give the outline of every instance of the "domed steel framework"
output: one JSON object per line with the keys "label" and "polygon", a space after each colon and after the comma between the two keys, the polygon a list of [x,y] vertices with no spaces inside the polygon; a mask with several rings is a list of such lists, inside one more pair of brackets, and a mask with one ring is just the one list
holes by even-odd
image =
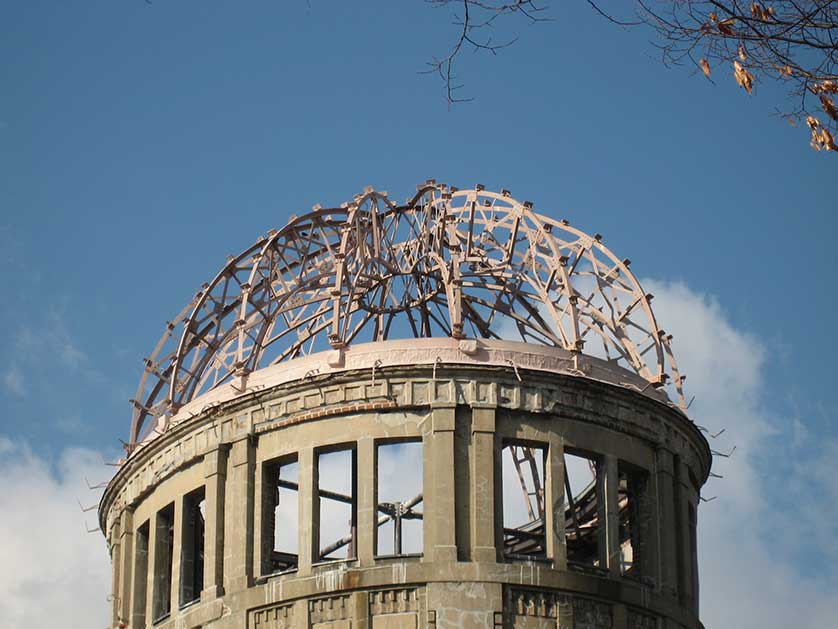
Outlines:
{"label": "domed steel framework", "polygon": [[671,384],[676,403],[684,409],[682,382],[670,346],[671,338],[658,327],[650,305],[652,296],[644,292],[625,260],[618,259],[600,240],[568,225],[533,212],[532,203],[515,201],[506,190],[491,193],[480,186],[464,191],[428,180],[405,205],[395,205],[385,193],[370,188],[337,209],[317,207],[267,235],[227,263],[167,327],[145,367],[135,400],[128,451],[144,438],[160,419],[166,420],[192,399],[228,381],[245,391],[248,374],[263,367],[319,351],[361,342],[414,337],[495,338],[518,339],[603,358],[637,373],[654,388]]}

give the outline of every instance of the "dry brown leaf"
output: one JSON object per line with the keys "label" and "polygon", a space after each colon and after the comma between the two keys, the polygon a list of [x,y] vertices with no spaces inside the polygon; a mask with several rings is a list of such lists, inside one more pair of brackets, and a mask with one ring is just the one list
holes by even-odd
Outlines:
{"label": "dry brown leaf", "polygon": [[713,22],[717,22],[718,20],[717,14],[714,12],[710,12],[708,16],[711,21]]}
{"label": "dry brown leaf", "polygon": [[834,120],[838,121],[838,108],[832,100],[831,98],[823,94],[819,96],[824,110],[828,116]]}
{"label": "dry brown leaf", "polygon": [[826,128],[822,127],[820,121],[811,115],[807,115],[807,124],[811,130],[811,138],[810,143],[813,149],[817,151],[825,150],[828,151],[838,151],[838,146],[836,144],[832,135]]}
{"label": "dry brown leaf", "polygon": [[728,18],[718,23],[718,27],[719,31],[728,36],[735,36],[736,33],[733,27],[737,20],[734,18]]}
{"label": "dry brown leaf", "polygon": [[743,45],[739,43],[738,49],[738,53],[739,59],[743,62],[747,60],[747,57],[745,49]]}
{"label": "dry brown leaf", "polygon": [[711,72],[710,66],[706,58],[700,58],[699,64],[704,74],[708,78],[710,78]]}
{"label": "dry brown leaf", "polygon": [[829,93],[838,94],[838,81],[825,80],[815,84],[809,89],[815,94],[827,94]]}
{"label": "dry brown leaf", "polygon": [[819,128],[812,128],[811,135],[810,144],[813,149],[821,152],[822,148],[820,140]]}
{"label": "dry brown leaf", "polygon": [[764,8],[758,3],[755,2],[751,4],[751,12],[753,17],[759,20],[763,21],[767,21],[774,15],[775,11],[773,7]]}
{"label": "dry brown leaf", "polygon": [[831,151],[838,151],[838,147],[835,143],[832,134],[826,129],[822,127],[820,129],[814,130],[812,132],[811,146],[818,151],[822,150]]}
{"label": "dry brown leaf", "polygon": [[838,151],[838,146],[835,142],[831,133],[824,128],[821,128],[821,140],[825,147],[826,151]]}
{"label": "dry brown leaf", "polygon": [[753,75],[737,61],[734,61],[734,77],[738,84],[742,87],[750,94],[752,93],[753,85]]}
{"label": "dry brown leaf", "polygon": [[792,72],[793,72],[792,68],[788,65],[786,65],[779,68],[779,72],[781,76],[791,76]]}

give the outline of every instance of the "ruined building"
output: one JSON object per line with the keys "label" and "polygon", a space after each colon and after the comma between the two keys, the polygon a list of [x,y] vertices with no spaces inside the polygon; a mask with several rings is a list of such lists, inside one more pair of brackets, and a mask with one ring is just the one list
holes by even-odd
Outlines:
{"label": "ruined building", "polygon": [[696,524],[700,488],[708,477],[712,453],[687,411],[671,346],[629,264],[606,248],[600,237],[543,216],[505,191],[462,190],[428,181],[402,206],[370,188],[339,208],[315,208],[258,240],[224,266],[168,326],[146,363],[134,407],[126,458],[105,491],[98,514],[113,558],[112,626],[132,629],[550,627],[585,629],[699,629]]}

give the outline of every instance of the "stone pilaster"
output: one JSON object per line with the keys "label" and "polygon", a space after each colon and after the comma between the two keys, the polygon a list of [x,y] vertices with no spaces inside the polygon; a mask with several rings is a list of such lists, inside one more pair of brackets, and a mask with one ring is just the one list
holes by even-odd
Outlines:
{"label": "stone pilaster", "polygon": [[607,568],[609,575],[614,578],[619,578],[621,574],[621,552],[619,536],[619,482],[618,459],[612,455],[606,455],[602,463],[601,474],[603,481],[603,493],[605,510],[604,519],[600,520],[600,531],[605,533],[604,538],[604,543],[606,554],[605,563],[600,567]]}
{"label": "stone pilaster", "polygon": [[120,559],[121,565],[120,569],[121,573],[120,586],[118,594],[119,598],[117,603],[119,608],[118,619],[126,623],[130,623],[132,588],[132,576],[134,560],[134,552],[133,543],[134,539],[133,524],[133,513],[131,509],[124,508],[120,517],[120,530],[121,548]]}
{"label": "stone pilaster", "polygon": [[552,560],[554,569],[561,570],[567,570],[567,557],[565,531],[565,516],[566,506],[564,486],[565,469],[564,464],[564,451],[563,444],[560,438],[552,437],[548,445],[545,477],[545,532],[546,554],[548,558]]}
{"label": "stone pilaster", "polygon": [[674,509],[675,502],[673,460],[672,453],[660,447],[656,452],[657,518],[656,517],[659,541],[660,581],[660,589],[663,594],[673,598],[678,596],[677,550],[676,515]]}
{"label": "stone pilaster", "polygon": [[299,546],[298,572],[300,576],[311,574],[311,567],[319,558],[319,511],[318,478],[316,456],[313,448],[307,447],[300,450],[298,454],[299,505],[298,514]]}
{"label": "stone pilaster", "polygon": [[470,516],[471,560],[479,562],[494,562],[497,558],[494,519],[495,512],[494,499],[494,464],[495,408],[473,408],[472,413],[471,479]]}
{"label": "stone pilaster", "polygon": [[205,515],[204,564],[204,580],[201,601],[211,600],[223,594],[223,571],[224,555],[225,487],[227,464],[227,450],[225,446],[221,446],[205,454],[203,463],[205,480]]}
{"label": "stone pilaster", "polygon": [[223,574],[225,591],[233,592],[248,588],[253,582],[253,536],[254,498],[254,453],[250,438],[245,438],[233,443],[228,458],[228,472],[225,492],[226,500],[224,519],[225,529]]}
{"label": "stone pilaster", "polygon": [[357,556],[361,567],[373,565],[376,552],[377,524],[377,456],[375,442],[370,436],[358,440],[356,457],[357,465],[357,486],[358,490],[356,495],[357,513]]}
{"label": "stone pilaster", "polygon": [[425,517],[433,520],[432,557],[434,561],[457,561],[455,485],[455,446],[454,442],[455,424],[455,407],[451,405],[432,408],[432,424],[433,434],[431,444],[431,463],[433,490],[432,502],[426,507],[429,512]]}
{"label": "stone pilaster", "polygon": [[120,535],[121,527],[118,519],[111,529],[110,538],[110,550],[112,569],[112,578],[111,595],[115,601],[112,607],[112,616],[111,625],[117,626],[120,614],[120,604],[119,599],[121,595],[122,560],[123,550],[121,534]]}
{"label": "stone pilaster", "polygon": [[184,498],[182,495],[176,497],[174,501],[174,534],[172,544],[172,565],[170,589],[170,597],[171,611],[173,612],[178,609],[181,603],[180,598],[181,591],[180,586],[181,581],[182,555],[182,538],[184,514]]}

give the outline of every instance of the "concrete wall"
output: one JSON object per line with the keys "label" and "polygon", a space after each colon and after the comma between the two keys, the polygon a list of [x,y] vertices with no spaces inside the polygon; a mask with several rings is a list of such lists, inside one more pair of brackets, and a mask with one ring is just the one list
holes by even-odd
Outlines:
{"label": "concrete wall", "polygon": [[[697,429],[678,411],[627,388],[579,377],[491,367],[448,365],[356,371],[288,383],[212,406],[137,450],[111,483],[102,500],[100,515],[112,552],[114,571],[113,626],[177,628],[288,627],[574,627],[578,629],[699,627],[695,558],[691,550],[691,516],[709,469],[710,451]],[[375,551],[375,445],[393,439],[421,440],[423,456],[423,555],[379,558]],[[547,449],[545,558],[526,560],[503,557],[499,451],[508,440],[536,444]],[[316,452],[339,444],[355,447],[357,467],[355,558],[337,562],[317,562]],[[602,463],[601,557],[596,567],[582,571],[568,565],[564,529],[566,503],[562,452],[565,448],[594,454]],[[299,563],[295,571],[263,575],[263,465],[285,455],[296,455],[299,467]],[[615,498],[617,474],[623,465],[646,472],[641,577],[629,578],[620,575]],[[180,563],[184,497],[202,486],[205,490],[204,576],[200,600],[180,610]],[[167,569],[156,518],[169,505],[175,506],[171,579],[160,581],[159,572]],[[169,583],[172,611],[155,624],[153,604],[161,582]],[[138,534],[148,522],[147,554],[139,555]]]}

